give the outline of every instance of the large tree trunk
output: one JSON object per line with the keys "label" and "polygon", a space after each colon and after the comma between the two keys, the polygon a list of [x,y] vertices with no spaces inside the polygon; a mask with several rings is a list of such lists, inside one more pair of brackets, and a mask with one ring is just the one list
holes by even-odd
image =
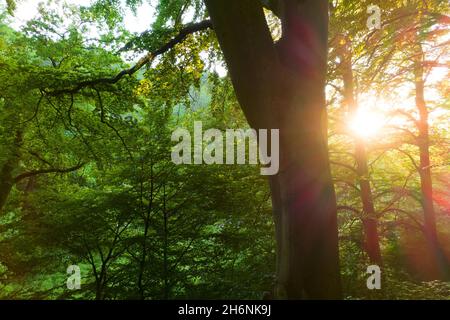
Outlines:
{"label": "large tree trunk", "polygon": [[283,37],[275,46],[269,32],[260,1],[256,0],[205,0],[213,25],[226,60],[238,99],[250,125],[256,129],[280,129],[280,172],[270,179],[277,238],[277,283],[275,293],[276,298],[303,299],[333,299],[341,297],[338,246],[336,200],[330,171],[324,121],[326,113],[324,92],[327,60],[328,9],[327,0],[281,0],[279,11],[283,27]]}
{"label": "large tree trunk", "polygon": [[440,273],[441,279],[450,279],[450,264],[442,249],[438,239],[438,235],[436,225],[436,215],[433,200],[433,191],[431,171],[430,152],[429,154],[430,143],[429,134],[428,111],[425,100],[424,91],[423,50],[420,44],[418,48],[419,55],[415,62],[414,68],[415,76],[416,106],[419,112],[419,118],[418,125],[419,133],[417,141],[419,149],[420,157],[419,171],[420,177],[422,201],[422,205],[424,214],[424,228],[426,238],[433,255],[435,256]]}
{"label": "large tree trunk", "polygon": [[[382,265],[382,259],[379,240],[378,227],[378,220],[373,201],[373,197],[369,177],[369,173],[367,161],[367,154],[364,141],[359,137],[354,137],[355,148],[356,172],[357,173],[360,187],[360,196],[363,207],[363,215],[362,219],[365,238],[365,249],[371,262],[378,265]],[[342,37],[343,42],[340,55],[342,60],[341,64],[343,76],[344,88],[344,101],[347,106],[349,114],[356,114],[358,110],[358,104],[355,97],[354,78],[352,67],[352,53],[348,37]]]}

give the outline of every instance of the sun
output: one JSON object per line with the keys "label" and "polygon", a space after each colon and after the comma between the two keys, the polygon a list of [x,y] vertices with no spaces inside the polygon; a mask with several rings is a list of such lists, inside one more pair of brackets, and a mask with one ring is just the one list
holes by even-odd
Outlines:
{"label": "sun", "polygon": [[348,126],[352,134],[364,139],[369,139],[374,138],[379,135],[386,123],[386,118],[380,110],[360,107],[356,113],[350,117],[348,122]]}

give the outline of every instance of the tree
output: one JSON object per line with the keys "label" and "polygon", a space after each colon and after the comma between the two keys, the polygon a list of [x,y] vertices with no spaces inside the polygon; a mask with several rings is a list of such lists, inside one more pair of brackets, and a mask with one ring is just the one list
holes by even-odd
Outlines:
{"label": "tree", "polygon": [[[430,152],[431,143],[430,139],[429,108],[426,101],[425,90],[426,78],[433,68],[443,64],[441,48],[445,43],[441,35],[448,33],[449,20],[447,15],[439,13],[448,11],[448,4],[438,1],[431,1],[427,3],[412,1],[396,10],[391,11],[396,15],[386,23],[388,28],[398,29],[397,40],[403,45],[395,44],[389,44],[389,39],[381,39],[379,42],[390,50],[388,56],[394,56],[398,50],[403,50],[404,56],[396,66],[400,70],[396,73],[385,76],[377,74],[372,77],[392,81],[397,77],[402,77],[404,72],[414,86],[414,91],[416,112],[401,112],[413,125],[413,130],[403,129],[412,140],[406,142],[417,147],[419,152],[419,161],[416,161],[414,156],[403,149],[399,150],[410,159],[420,178],[420,202],[423,212],[423,231],[431,254],[436,262],[442,279],[447,279],[450,275],[450,265],[439,241],[436,225],[436,214],[433,196],[432,167]],[[389,59],[384,58],[384,62],[379,66],[386,69],[389,64]],[[405,19],[408,23],[405,27]]]}
{"label": "tree", "polygon": [[[4,203],[0,217],[0,297],[11,299],[253,299],[274,297],[267,291],[275,285],[275,298],[345,298],[370,299],[448,298],[450,289],[444,281],[420,282],[435,278],[436,259],[450,254],[448,174],[449,118],[448,81],[432,73],[434,69],[448,67],[448,3],[436,0],[399,1],[226,0],[150,0],[156,14],[147,31],[137,35],[123,28],[123,9],[137,10],[142,0],[95,0],[89,7],[67,6],[55,1],[40,6],[38,16],[16,32],[9,25],[16,1],[10,0],[0,17],[0,204]],[[281,171],[267,181],[254,165],[175,165],[170,158],[173,130],[183,127],[192,133],[194,121],[202,121],[204,129],[281,129]],[[382,290],[367,290],[367,265],[383,263]],[[381,29],[367,29],[367,7],[374,3],[382,8]],[[81,268],[81,290],[67,290],[67,266],[75,264]],[[349,123],[357,112],[360,131]],[[216,72],[224,61],[230,74]],[[379,130],[366,130],[376,123]],[[328,8],[332,19],[328,26]]]}
{"label": "tree", "polygon": [[236,1],[210,0],[205,2],[226,60],[238,99],[251,127],[256,128],[280,129],[280,172],[270,179],[273,206],[277,235],[277,281],[275,295],[280,298],[300,299],[341,298],[338,253],[336,200],[330,172],[325,131],[325,95],[324,91],[327,62],[328,1],[300,1],[290,0],[271,2],[273,12],[279,15],[284,33],[276,45],[272,40],[263,11],[263,4],[258,1]]}
{"label": "tree", "polygon": [[[54,106],[51,100],[44,99],[43,93],[36,88],[36,83],[42,81],[42,77],[39,73],[40,69],[36,72],[33,59],[43,62],[32,55],[37,46],[31,45],[19,34],[4,25],[0,25],[1,30],[4,36],[0,45],[0,50],[2,54],[2,68],[0,74],[1,82],[0,107],[2,111],[0,118],[0,128],[2,135],[0,145],[4,151],[0,160],[0,212],[2,211],[14,186],[31,177],[52,173],[61,174],[79,170],[85,163],[74,155],[70,156],[70,152],[66,152],[66,162],[60,154],[61,150],[48,148],[48,137],[41,133],[43,128],[54,127],[55,123],[50,124],[46,121],[39,123],[38,112],[49,111]],[[26,70],[26,76],[19,71],[22,69]],[[59,136],[63,139],[69,144],[68,138]],[[73,165],[73,161],[78,163]],[[61,122],[57,124],[62,126]]]}
{"label": "tree", "polygon": [[[365,249],[371,262],[381,266],[382,261],[379,236],[378,231],[378,218],[375,209],[369,174],[368,160],[364,138],[358,136],[354,136],[354,158],[357,166],[354,170],[358,177],[359,186],[359,190],[363,211],[362,221],[365,235]],[[341,53],[338,54],[341,60],[340,64],[343,81],[343,87],[344,102],[347,108],[348,112],[351,116],[356,116],[358,111],[358,103],[355,98],[357,95],[354,85],[355,80],[352,68],[352,53],[351,40],[345,36],[337,37],[336,42],[340,44],[340,48],[336,49]]]}

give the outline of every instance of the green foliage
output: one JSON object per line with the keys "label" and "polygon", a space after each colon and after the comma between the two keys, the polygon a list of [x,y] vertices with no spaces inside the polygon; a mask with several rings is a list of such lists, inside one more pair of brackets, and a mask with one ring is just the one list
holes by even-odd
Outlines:
{"label": "green foliage", "polygon": [[15,0],[6,0],[7,10],[10,15],[14,15],[14,11],[16,10],[16,4]]}
{"label": "green foliage", "polygon": [[[135,11],[143,1],[98,0],[90,7],[66,7],[63,12],[41,5],[39,18],[28,22],[21,31],[12,30],[3,14],[0,23],[0,182],[12,182],[12,189],[5,183],[0,185],[0,196],[7,195],[0,208],[0,298],[17,299],[168,299],[201,298],[260,299],[264,291],[271,291],[275,280],[275,239],[269,187],[266,180],[259,176],[257,167],[248,165],[175,166],[170,159],[172,130],[183,126],[192,132],[194,121],[203,120],[204,129],[247,128],[247,123],[240,109],[229,76],[220,77],[213,68],[224,61],[212,31],[194,33],[138,72],[116,83],[98,82],[78,87],[80,83],[97,79],[110,79],[131,66],[120,53],[152,52],[161,47],[187,24],[207,17],[202,1],[161,0],[151,2],[156,11],[148,32],[133,36],[123,28],[123,4]],[[329,145],[338,203],[342,285],[347,299],[450,299],[449,283],[431,280],[422,267],[428,258],[416,259],[418,252],[426,257],[428,250],[423,236],[420,179],[412,160],[419,161],[417,150],[400,130],[366,144],[370,172],[362,177],[354,173],[354,142],[345,130],[346,113],[341,102],[342,79],[337,42],[345,25],[354,59],[352,67],[361,92],[373,91],[393,97],[390,86],[408,83],[412,74],[391,71],[406,66],[413,46],[400,40],[399,34],[413,22],[420,25],[420,40],[432,38],[436,16],[423,17],[422,21],[406,20],[389,24],[367,42],[366,4],[380,4],[389,19],[414,7],[402,8],[399,1],[335,1],[330,27],[330,69],[328,81],[333,88],[329,102]],[[449,251],[448,188],[448,111],[448,80],[436,86],[437,98],[432,108],[442,113],[430,130],[438,228],[444,249]],[[363,211],[358,183],[362,179],[371,180],[384,260],[382,291],[369,291],[366,286],[368,260],[364,243]],[[66,268],[73,264],[81,266],[82,290],[72,291],[66,289]],[[76,170],[62,170],[32,175],[13,184],[14,177],[42,170],[70,168],[78,164]],[[428,1],[430,8],[438,12],[448,12],[448,6],[439,1]],[[7,0],[7,12],[13,14],[16,2]],[[88,31],[94,26],[99,36],[92,40]]]}

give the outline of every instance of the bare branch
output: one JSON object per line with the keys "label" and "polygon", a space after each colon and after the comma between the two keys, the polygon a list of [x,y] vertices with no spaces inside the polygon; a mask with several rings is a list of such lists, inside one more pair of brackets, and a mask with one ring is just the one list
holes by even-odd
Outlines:
{"label": "bare branch", "polygon": [[81,163],[77,165],[69,168],[55,168],[43,169],[35,170],[23,173],[19,175],[14,178],[14,183],[17,183],[24,179],[34,176],[42,174],[55,173],[67,173],[71,172],[76,171],[83,167],[86,163]]}
{"label": "bare branch", "polygon": [[177,36],[176,36],[160,48],[153,52],[149,52],[142,57],[135,65],[128,69],[123,70],[113,77],[96,79],[83,81],[76,84],[71,88],[49,91],[45,92],[50,95],[73,94],[78,92],[82,89],[88,87],[93,87],[102,84],[111,85],[116,83],[127,75],[131,76],[141,69],[145,65],[152,62],[156,57],[165,53],[173,48],[178,44],[184,41],[188,35],[213,27],[210,20],[205,20],[198,23],[195,23],[188,25],[179,32]]}
{"label": "bare branch", "polygon": [[358,174],[357,170],[353,167],[347,164],[341,163],[336,161],[330,160],[330,162],[331,164],[346,168],[347,169],[348,169],[356,174]]}

